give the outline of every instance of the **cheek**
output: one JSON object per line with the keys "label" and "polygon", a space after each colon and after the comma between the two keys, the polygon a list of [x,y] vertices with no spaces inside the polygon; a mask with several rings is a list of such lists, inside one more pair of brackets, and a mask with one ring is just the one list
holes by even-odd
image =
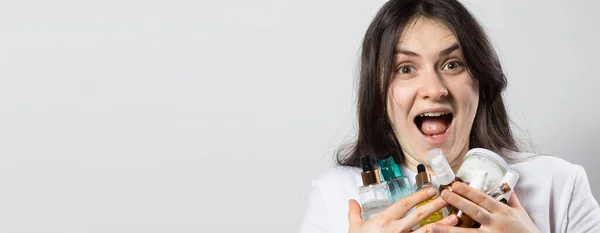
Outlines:
{"label": "cheek", "polygon": [[479,85],[478,81],[474,79],[467,75],[466,75],[460,79],[460,82],[454,82],[453,85],[454,93],[454,97],[459,105],[459,107],[466,111],[468,117],[464,119],[472,119],[475,115],[478,107],[479,97]]}
{"label": "cheek", "polygon": [[474,117],[478,107],[479,97],[479,85],[478,81],[470,77],[469,77],[467,86],[471,87],[468,91],[468,99],[470,103],[470,111]]}
{"label": "cheek", "polygon": [[398,83],[392,83],[389,91],[388,98],[388,114],[391,120],[395,125],[402,122],[402,120],[406,118],[414,102],[415,96],[415,91],[408,86],[399,85]]}
{"label": "cheek", "polygon": [[475,79],[470,76],[468,76],[467,83],[467,85],[471,87],[470,91],[477,97],[478,100],[479,90],[479,81]]}

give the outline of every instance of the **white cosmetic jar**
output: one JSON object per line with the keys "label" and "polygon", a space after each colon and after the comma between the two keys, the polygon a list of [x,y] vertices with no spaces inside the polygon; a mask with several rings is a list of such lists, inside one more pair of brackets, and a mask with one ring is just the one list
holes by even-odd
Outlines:
{"label": "white cosmetic jar", "polygon": [[487,172],[487,177],[482,188],[482,192],[486,192],[495,186],[499,185],[507,170],[508,170],[508,166],[505,160],[496,153],[487,149],[479,148],[470,149],[465,156],[463,162],[456,175],[458,177],[466,184],[470,184],[471,181],[476,173],[480,170]]}

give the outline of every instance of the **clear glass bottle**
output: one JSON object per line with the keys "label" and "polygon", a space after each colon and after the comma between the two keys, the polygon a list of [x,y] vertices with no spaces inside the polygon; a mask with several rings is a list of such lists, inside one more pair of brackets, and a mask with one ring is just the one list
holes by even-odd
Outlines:
{"label": "clear glass bottle", "polygon": [[392,203],[389,187],[385,181],[381,182],[378,169],[375,169],[372,164],[369,156],[362,156],[361,159],[363,171],[361,174],[363,185],[359,189],[359,200],[362,210],[362,217],[364,221],[366,221],[374,217],[382,211],[389,207]]}
{"label": "clear glass bottle", "polygon": [[[417,169],[418,173],[415,178],[416,180],[416,191],[419,191],[423,189],[434,187],[431,182],[431,176],[427,173],[423,164],[418,164]],[[442,210],[439,210],[434,213],[419,223],[419,228],[427,224],[439,221],[443,219],[443,215]],[[440,195],[436,194],[435,196],[430,199],[417,204],[417,208],[426,204],[432,201]]]}

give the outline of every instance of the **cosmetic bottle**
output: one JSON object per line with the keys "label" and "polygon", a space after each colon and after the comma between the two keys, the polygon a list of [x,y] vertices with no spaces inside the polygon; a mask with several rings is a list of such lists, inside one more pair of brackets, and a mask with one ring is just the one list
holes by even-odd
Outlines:
{"label": "cosmetic bottle", "polygon": [[[481,170],[476,170],[469,173],[469,174],[473,176],[468,178],[472,181],[469,185],[471,187],[478,190],[482,190],[485,181],[487,177],[488,172]],[[462,211],[455,208],[451,214],[455,214],[458,218],[459,220],[457,224],[456,225],[457,227],[468,228],[474,228],[479,226],[480,225],[469,216],[463,213]]]}
{"label": "cosmetic bottle", "polygon": [[509,200],[510,196],[514,189],[519,178],[519,174],[512,170],[508,170],[502,179],[502,180],[499,185],[491,189],[488,193],[488,195],[489,195],[496,200],[506,204]]}
{"label": "cosmetic bottle", "polygon": [[395,202],[413,193],[412,187],[407,177],[403,176],[402,172],[399,166],[394,162],[393,156],[389,156],[388,158],[379,160],[378,162],[381,175],[381,180],[386,181],[391,193],[392,202]]}
{"label": "cosmetic bottle", "polygon": [[359,199],[362,210],[362,217],[364,221],[366,221],[374,217],[379,213],[389,207],[392,203],[389,187],[385,181],[380,182],[379,171],[373,167],[373,165],[369,156],[362,156],[361,159],[363,171],[361,173],[363,184],[359,189]]}
{"label": "cosmetic bottle", "polygon": [[[416,180],[416,191],[424,189],[433,187],[431,180],[431,176],[427,173],[423,164],[418,164],[417,169],[418,173],[415,178]],[[439,221],[443,218],[442,210],[438,210],[428,217],[419,223],[419,228],[427,224]],[[438,197],[438,193],[430,199],[417,204],[417,208],[426,204],[430,202],[434,199]]]}
{"label": "cosmetic bottle", "polygon": [[494,152],[483,148],[475,148],[468,151],[459,170],[457,171],[456,176],[460,178],[464,183],[469,184],[473,181],[469,180],[474,176],[468,173],[475,172],[478,170],[482,170],[487,172],[487,177],[483,184],[482,191],[487,193],[487,192],[500,183],[505,174],[508,169],[508,166],[504,159]]}
{"label": "cosmetic bottle", "polygon": [[[440,194],[445,189],[452,191],[452,184],[455,182],[463,182],[460,178],[456,177],[443,153],[441,149],[437,148],[427,151],[427,158],[431,168],[434,172],[440,184],[439,191]],[[452,213],[455,207],[449,206],[446,209],[447,213]]]}

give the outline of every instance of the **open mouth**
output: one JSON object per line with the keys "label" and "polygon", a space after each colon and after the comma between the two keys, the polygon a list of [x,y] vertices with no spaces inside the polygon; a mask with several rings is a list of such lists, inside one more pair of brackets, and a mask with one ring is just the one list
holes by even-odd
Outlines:
{"label": "open mouth", "polygon": [[434,137],[441,135],[447,132],[452,122],[453,118],[453,114],[450,112],[434,112],[432,113],[423,113],[415,117],[414,121],[417,127],[423,135]]}

